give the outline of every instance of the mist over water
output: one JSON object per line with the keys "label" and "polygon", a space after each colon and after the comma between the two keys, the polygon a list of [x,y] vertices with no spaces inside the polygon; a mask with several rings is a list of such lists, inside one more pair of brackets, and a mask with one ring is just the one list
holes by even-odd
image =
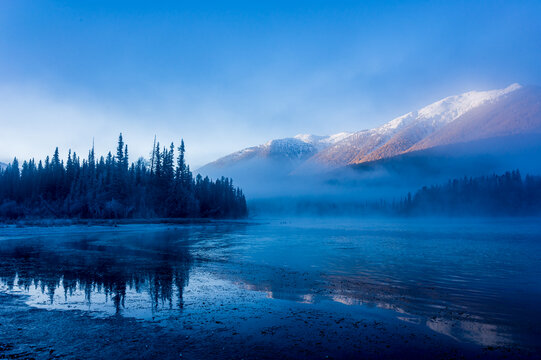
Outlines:
{"label": "mist over water", "polygon": [[535,133],[490,138],[469,142],[452,144],[404,154],[388,159],[337,168],[328,168],[323,165],[306,164],[299,161],[279,161],[271,159],[253,159],[223,168],[206,167],[201,169],[203,174],[215,177],[220,173],[232,177],[235,184],[244,189],[247,197],[251,214],[257,216],[301,216],[305,215],[332,216],[380,216],[386,214],[376,207],[381,201],[391,204],[405,199],[409,193],[414,193],[425,186],[444,185],[452,180],[504,174],[518,169],[523,176],[530,175],[537,176],[541,175],[541,163],[537,160],[541,155],[541,135]]}
{"label": "mist over water", "polygon": [[[98,317],[118,315],[168,323],[195,319],[200,323],[220,321],[226,324],[236,324],[240,317],[256,316],[269,310],[280,313],[284,305],[339,314],[346,305],[351,317],[382,318],[391,323],[415,324],[429,333],[442,335],[460,343],[487,346],[517,345],[536,348],[541,335],[535,326],[541,319],[537,315],[537,300],[541,294],[540,225],[535,219],[493,220],[376,220],[313,218],[304,217],[206,226],[129,225],[115,229],[80,227],[49,229],[25,229],[3,228],[0,243],[0,289],[4,292],[26,295],[26,304],[38,308],[88,311]],[[263,318],[261,326],[283,324],[284,320]],[[238,313],[230,309],[245,308]]]}

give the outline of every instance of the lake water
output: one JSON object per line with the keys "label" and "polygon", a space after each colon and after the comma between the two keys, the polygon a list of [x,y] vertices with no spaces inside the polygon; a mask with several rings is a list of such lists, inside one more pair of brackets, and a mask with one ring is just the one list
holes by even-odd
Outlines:
{"label": "lake water", "polygon": [[[178,326],[200,333],[225,326],[235,333],[251,335],[256,330],[264,334],[294,320],[312,324],[311,329],[322,331],[329,326],[314,317],[350,319],[353,325],[366,320],[410,327],[410,332],[445,337],[456,343],[487,347],[518,346],[538,351],[541,338],[539,300],[541,296],[541,222],[537,219],[457,220],[387,220],[301,219],[300,218],[191,225],[124,225],[117,228],[77,226],[49,228],[0,228],[0,292],[25,296],[26,304],[37,308],[84,311],[96,317],[130,317],[172,327]],[[342,328],[338,320],[332,323],[338,337]],[[301,338],[316,336],[311,334],[296,334]]]}

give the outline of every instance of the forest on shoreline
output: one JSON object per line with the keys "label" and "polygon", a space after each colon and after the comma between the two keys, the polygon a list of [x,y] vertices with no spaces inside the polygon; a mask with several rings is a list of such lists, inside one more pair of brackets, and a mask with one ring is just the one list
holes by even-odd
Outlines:
{"label": "forest on shoreline", "polygon": [[528,216],[541,214],[541,177],[529,175],[523,177],[518,170],[508,171],[501,175],[493,174],[489,176],[471,177],[450,180],[445,184],[440,185],[426,186],[420,189],[413,194],[408,194],[399,204],[395,204],[395,210],[404,215],[435,215],[468,216],[484,215],[489,216]]}
{"label": "forest on shoreline", "polygon": [[0,218],[7,219],[30,218],[71,218],[94,219],[162,218],[241,218],[247,216],[246,199],[241,189],[233,186],[232,180],[224,177],[214,180],[198,175],[194,178],[190,169],[185,160],[185,146],[183,140],[177,149],[172,142],[169,147],[161,147],[159,142],[154,144],[150,161],[140,158],[135,162],[129,162],[128,149],[120,133],[115,156],[111,152],[97,159],[93,146],[86,159],[82,159],[70,150],[66,162],[61,159],[57,147],[52,157],[36,163],[34,159],[24,161],[21,165],[16,157],[4,170],[0,170]]}
{"label": "forest on shoreline", "polygon": [[[129,163],[128,148],[120,134],[115,156],[110,152],[96,160],[94,146],[88,153],[88,158],[82,160],[76,153],[68,152],[67,161],[61,160],[57,147],[52,157],[38,162],[33,159],[20,163],[16,158],[4,170],[0,169],[0,220],[33,219],[141,219],[186,219],[190,218],[233,219],[246,217],[248,213],[246,199],[241,189],[233,186],[232,180],[224,177],[214,180],[198,175],[194,177],[185,160],[185,146],[183,140],[177,149],[172,142],[169,147],[162,147],[155,141],[150,159],[139,158],[136,162]],[[517,170],[498,175],[452,179],[445,184],[425,186],[399,199],[390,200],[383,198],[378,201],[342,201],[338,199],[299,198],[294,201],[278,198],[265,201],[252,201],[251,206],[255,213],[302,215],[406,216],[529,216],[541,214],[541,176],[523,175]]]}
{"label": "forest on shoreline", "polygon": [[455,178],[441,184],[422,187],[399,198],[383,197],[371,200],[349,199],[343,197],[325,197],[319,196],[292,198],[267,198],[250,201],[251,214],[260,215],[273,215],[282,214],[294,216],[343,216],[376,217],[498,217],[537,216],[541,215],[541,176],[526,175],[522,176],[519,170],[505,172],[501,175],[495,174],[487,176]]}

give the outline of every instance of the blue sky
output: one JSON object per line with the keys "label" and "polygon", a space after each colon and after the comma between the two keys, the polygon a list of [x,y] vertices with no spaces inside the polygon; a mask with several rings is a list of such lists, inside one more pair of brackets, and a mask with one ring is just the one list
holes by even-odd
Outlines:
{"label": "blue sky", "polygon": [[113,149],[118,133],[123,132],[133,157],[149,154],[154,134],[165,143],[185,138],[188,150],[188,158],[194,167],[241,148],[300,133],[328,134],[372,127],[446,96],[470,90],[504,87],[512,83],[541,85],[541,1],[386,1],[162,1],[157,5],[147,1],[44,1],[5,0],[0,3],[0,162],[14,157],[43,157],[57,146],[65,153],[69,147],[85,154],[95,136],[98,152]]}

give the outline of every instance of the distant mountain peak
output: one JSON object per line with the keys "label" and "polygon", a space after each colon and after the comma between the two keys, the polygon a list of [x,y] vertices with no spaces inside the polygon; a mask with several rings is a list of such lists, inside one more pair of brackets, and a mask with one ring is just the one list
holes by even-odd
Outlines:
{"label": "distant mountain peak", "polygon": [[471,91],[457,95],[449,96],[424,107],[419,110],[410,112],[394,119],[374,130],[378,133],[388,133],[393,132],[414,121],[430,123],[434,125],[439,124],[445,124],[454,120],[474,108],[495,100],[523,87],[517,83],[514,83],[503,89],[490,90],[486,91]]}
{"label": "distant mountain peak", "polygon": [[263,144],[243,149],[219,159],[206,165],[199,170],[204,172],[211,168],[223,168],[229,166],[235,166],[238,162],[261,158],[271,159],[277,161],[283,160],[293,162],[303,161],[320,151],[346,138],[353,133],[342,132],[328,136],[324,136],[309,134],[299,134],[293,137],[270,140]]}
{"label": "distant mountain peak", "polygon": [[483,91],[472,91],[457,95],[450,96],[435,102],[418,110],[407,113],[373,129],[360,131],[325,149],[314,156],[309,163],[318,163],[330,166],[340,166],[376,160],[397,155],[406,151],[420,140],[459,118],[470,111],[483,105],[489,104],[501,98],[522,88],[522,86],[516,83],[502,89]]}
{"label": "distant mountain peak", "polygon": [[519,89],[523,87],[516,83],[515,83],[503,89],[499,89],[486,91],[471,91],[458,95],[450,96],[435,102],[419,110],[417,113],[418,118],[423,119],[428,119],[432,120],[435,118],[445,123],[452,121],[472,109],[479,106],[495,100],[502,96]]}
{"label": "distant mountain peak", "polygon": [[272,174],[280,172],[301,174],[310,169],[318,170],[333,168],[383,159],[418,150],[440,145],[486,138],[490,136],[501,136],[541,131],[541,89],[533,87],[524,87],[515,83],[501,89],[482,91],[472,91],[446,97],[415,111],[411,111],[380,126],[351,133],[343,132],[327,136],[301,133],[289,138],[271,140],[264,144],[244,149],[220,159],[203,167],[203,171],[219,168],[235,167],[239,173],[265,167],[265,163],[272,164]]}

